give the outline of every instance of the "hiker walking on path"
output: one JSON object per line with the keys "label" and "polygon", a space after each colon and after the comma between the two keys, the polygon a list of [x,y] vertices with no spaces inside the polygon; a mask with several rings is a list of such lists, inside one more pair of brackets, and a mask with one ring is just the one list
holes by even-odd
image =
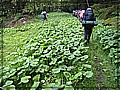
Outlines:
{"label": "hiker walking on path", "polygon": [[79,21],[82,22],[83,16],[83,15],[85,12],[85,10],[81,10],[79,14]]}
{"label": "hiker walking on path", "polygon": [[45,23],[47,19],[47,15],[46,11],[42,11],[41,13],[43,21],[43,23]]}
{"label": "hiker walking on path", "polygon": [[95,20],[96,22],[96,17],[95,17],[92,9],[91,8],[87,8],[87,10],[83,13],[82,24],[84,27],[84,34],[85,44],[88,44],[91,36],[93,27],[98,24],[95,23],[97,22],[94,23]]}

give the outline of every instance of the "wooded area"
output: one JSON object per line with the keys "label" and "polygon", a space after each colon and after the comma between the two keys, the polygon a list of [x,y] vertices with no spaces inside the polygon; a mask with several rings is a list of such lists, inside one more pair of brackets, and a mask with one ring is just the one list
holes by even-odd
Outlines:
{"label": "wooded area", "polygon": [[43,5],[45,5],[48,12],[52,11],[56,9],[62,9],[63,11],[72,12],[73,9],[86,9],[87,6],[88,8],[88,2],[89,4],[89,5],[98,4],[98,3],[100,4],[104,3],[105,4],[118,4],[118,0],[1,0],[0,3],[0,16],[8,16],[12,14],[19,13],[28,13],[35,14],[39,14],[43,8]]}

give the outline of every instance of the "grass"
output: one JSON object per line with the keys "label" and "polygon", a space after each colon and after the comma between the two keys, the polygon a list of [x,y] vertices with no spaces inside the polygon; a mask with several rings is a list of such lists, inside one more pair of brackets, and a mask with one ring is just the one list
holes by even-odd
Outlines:
{"label": "grass", "polygon": [[[39,31],[36,29],[35,30],[29,29],[31,30],[21,31],[14,31],[16,30],[11,31],[8,33],[9,32],[5,33],[4,32],[3,39],[4,43],[3,50],[3,62],[4,60],[3,65],[7,64],[6,63],[6,62],[11,61],[17,60],[16,59],[16,55],[12,52],[16,52],[18,48],[23,47],[25,44],[25,42],[28,38],[28,36],[33,35]],[[38,21],[42,23],[42,21],[40,20]],[[33,21],[29,21],[32,23],[35,19]]]}

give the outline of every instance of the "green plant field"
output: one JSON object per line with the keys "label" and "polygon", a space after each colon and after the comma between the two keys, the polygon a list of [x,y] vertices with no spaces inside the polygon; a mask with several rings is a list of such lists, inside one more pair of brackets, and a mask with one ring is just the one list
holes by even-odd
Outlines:
{"label": "green plant field", "polygon": [[[116,90],[116,83],[115,81],[118,76],[119,67],[117,67],[119,63],[119,45],[116,40],[120,40],[118,38],[120,34],[115,34],[119,31],[115,30],[111,30],[110,27],[104,27],[100,24],[94,28],[93,35],[91,39],[90,44],[84,46],[83,28],[77,18],[67,13],[49,13],[48,20],[44,25],[42,21],[37,15],[38,22],[29,24],[21,27],[22,28],[4,28],[4,35],[3,42],[4,40],[3,49],[3,65],[1,65],[0,69],[3,73],[0,73],[0,87],[4,90],[22,90],[26,88],[26,90],[103,90],[101,89],[110,90]],[[115,68],[116,72],[113,72]]]}

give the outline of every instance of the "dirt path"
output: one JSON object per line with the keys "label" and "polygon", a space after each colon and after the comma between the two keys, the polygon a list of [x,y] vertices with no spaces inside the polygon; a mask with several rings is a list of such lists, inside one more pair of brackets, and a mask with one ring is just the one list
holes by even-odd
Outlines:
{"label": "dirt path", "polygon": [[97,56],[93,57],[96,58],[94,60],[95,64],[95,68],[98,73],[98,75],[96,77],[96,81],[98,85],[99,90],[105,90],[105,89],[102,84],[104,78],[103,75],[102,69],[103,68],[99,67],[100,61]]}
{"label": "dirt path", "polygon": [[106,54],[102,49],[101,47],[97,42],[93,41],[89,44],[90,49],[89,47],[89,54],[91,61],[91,63],[94,69],[93,68],[94,75],[95,76],[93,76],[96,81],[97,87],[97,89],[95,90],[115,90],[114,86],[115,86],[114,74],[115,74],[112,66],[111,63]]}

